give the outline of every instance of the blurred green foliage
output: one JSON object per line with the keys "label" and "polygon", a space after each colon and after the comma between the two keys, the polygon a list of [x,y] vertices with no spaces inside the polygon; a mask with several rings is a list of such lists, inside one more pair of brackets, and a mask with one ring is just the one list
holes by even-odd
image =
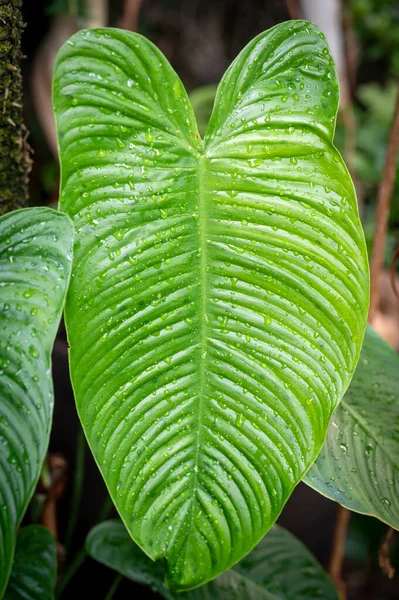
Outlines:
{"label": "blurred green foliage", "polygon": [[86,5],[85,0],[53,0],[47,9],[47,14],[54,16],[60,16],[67,15],[80,17],[84,17],[86,13]]}
{"label": "blurred green foliage", "polygon": [[399,4],[398,0],[350,0],[349,4],[355,29],[364,58],[372,63],[381,61],[386,64],[387,71],[387,75],[399,76]]}
{"label": "blurred green foliage", "polygon": [[[359,87],[357,93],[359,104],[356,110],[357,123],[355,165],[355,171],[358,184],[363,197],[366,211],[363,216],[363,223],[367,244],[370,252],[375,225],[375,211],[378,189],[384,168],[387,144],[393,116],[397,90],[397,83],[392,81],[383,86],[373,82]],[[385,266],[389,266],[393,254],[398,243],[399,225],[399,159],[398,161],[390,214],[390,218],[385,255]]]}
{"label": "blurred green foliage", "polygon": [[[355,167],[356,174],[364,188],[365,199],[370,204],[374,204],[378,186],[384,166],[387,143],[393,115],[397,89],[397,83],[393,81],[384,86],[374,83],[363,85],[358,88],[358,97],[362,107],[357,110],[357,125]],[[399,227],[399,178],[397,177],[392,201],[391,218],[391,226]]]}

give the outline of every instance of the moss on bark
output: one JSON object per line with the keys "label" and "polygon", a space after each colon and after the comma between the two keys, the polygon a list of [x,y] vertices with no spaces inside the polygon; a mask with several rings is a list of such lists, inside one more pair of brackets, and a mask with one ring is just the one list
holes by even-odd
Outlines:
{"label": "moss on bark", "polygon": [[21,13],[21,0],[0,0],[0,215],[12,210],[26,205],[28,197],[28,175],[31,167],[30,150],[27,141],[28,133],[23,123],[22,104],[22,78],[20,69],[21,49],[21,36],[24,26]]}

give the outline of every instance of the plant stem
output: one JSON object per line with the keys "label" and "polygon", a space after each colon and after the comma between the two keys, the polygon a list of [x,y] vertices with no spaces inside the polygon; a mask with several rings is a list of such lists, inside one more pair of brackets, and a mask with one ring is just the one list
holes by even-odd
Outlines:
{"label": "plant stem", "polygon": [[111,600],[113,597],[123,578],[122,574],[118,574],[114,580],[105,598],[105,600]]}
{"label": "plant stem", "polygon": [[398,247],[395,252],[391,262],[390,271],[390,275],[391,285],[393,292],[398,300],[399,300],[399,291],[396,284],[396,262],[399,256],[399,247]]}
{"label": "plant stem", "polygon": [[399,82],[396,102],[387,150],[384,169],[381,181],[379,186],[376,213],[376,222],[373,243],[371,266],[371,281],[370,300],[369,321],[372,325],[379,308],[380,303],[381,281],[381,273],[383,266],[387,231],[389,215],[396,172],[396,161],[399,148]]}
{"label": "plant stem", "polygon": [[303,18],[302,15],[298,0],[285,0],[285,4],[289,15],[289,18],[294,20]]}
{"label": "plant stem", "polygon": [[[73,560],[67,567],[64,571],[57,587],[57,591],[56,595],[57,599],[62,593],[65,588],[78,570],[84,562],[87,555],[85,547],[85,543],[83,545],[75,556]],[[108,496],[104,502],[101,508],[97,519],[96,524],[101,522],[106,519],[113,505],[112,499]]]}
{"label": "plant stem", "polygon": [[67,568],[64,570],[56,591],[56,597],[58,598],[62,593],[65,588],[83,563],[86,557],[86,553],[85,546],[83,545]]}
{"label": "plant stem", "polygon": [[390,579],[394,578],[395,572],[395,568],[393,568],[390,559],[390,543],[392,539],[395,532],[392,528],[389,528],[386,533],[383,540],[378,553],[378,559],[379,565],[384,574]]}
{"label": "plant stem", "polygon": [[74,487],[69,520],[65,537],[65,550],[66,556],[68,556],[77,520],[82,492],[84,475],[85,449],[85,439],[83,430],[80,426],[77,438],[76,460],[75,467]]}
{"label": "plant stem", "polygon": [[124,0],[124,6],[123,13],[120,26],[124,29],[136,32],[138,29],[138,21],[139,13],[141,8],[142,0]]}
{"label": "plant stem", "polygon": [[337,518],[334,532],[333,543],[333,548],[330,560],[329,569],[329,573],[335,584],[342,598],[345,599],[346,595],[344,582],[342,581],[341,574],[343,560],[344,556],[346,536],[350,517],[350,511],[339,505],[337,507]]}

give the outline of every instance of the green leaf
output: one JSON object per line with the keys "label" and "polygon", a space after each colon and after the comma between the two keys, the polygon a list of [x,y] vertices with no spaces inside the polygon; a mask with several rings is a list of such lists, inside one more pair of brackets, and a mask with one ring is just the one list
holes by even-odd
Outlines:
{"label": "green leaf", "polygon": [[150,586],[168,600],[177,600],[182,597],[191,600],[214,600],[220,598],[266,600],[301,600],[321,598],[325,600],[338,600],[338,595],[332,583],[316,560],[306,547],[287,531],[275,525],[252,552],[230,570],[200,588],[184,593],[178,593],[164,587],[165,562],[152,562],[131,539],[123,524],[118,521],[106,521],[93,528],[86,541],[87,552],[92,558],[109,567],[131,580],[141,584]]}
{"label": "green leaf", "polygon": [[12,570],[3,600],[49,600],[54,598],[54,592],[56,581],[57,560],[55,539],[47,529],[38,525],[30,525],[22,529],[18,533]]}
{"label": "green leaf", "polygon": [[256,37],[232,64],[219,86],[214,109],[204,141],[200,139],[184,87],[160,51],[141,35],[112,29],[79,31],[60,51],[55,67],[54,98],[62,167],[61,208],[73,218],[77,233],[74,273],[66,307],[71,373],[78,409],[90,446],[120,514],[135,541],[152,559],[168,558],[168,585],[184,590],[199,585],[225,570],[252,549],[276,519],[288,497],[321,449],[331,414],[345,392],[357,362],[365,327],[368,298],[368,270],[365,248],[352,182],[332,141],[339,93],[334,66],[323,33],[310,23],[286,22]]}
{"label": "green leaf", "polygon": [[399,530],[399,356],[372,328],[368,326],[359,362],[352,382],[341,403],[334,413],[323,448],[316,461],[304,479],[306,483],[324,495],[351,510],[374,516]]}
{"label": "green leaf", "polygon": [[289,532],[280,526],[274,525],[257,547],[238,563],[234,566],[234,570],[275,594],[277,598],[284,600],[304,600],[309,599],[338,600],[338,594],[332,582],[315,558],[303,544]]}
{"label": "green leaf", "polygon": [[[247,600],[279,600],[278,597],[270,593],[265,589],[259,586],[250,579],[242,576],[232,569],[230,569],[215,579],[196,589],[185,593],[183,592],[184,596],[191,600],[211,600],[218,599],[241,600],[245,598]],[[176,594],[174,599],[178,600],[178,594]]]}
{"label": "green leaf", "polygon": [[68,217],[48,208],[32,208],[13,212],[0,217],[0,462],[0,597],[6,585],[11,566],[17,529],[34,490],[48,445],[53,405],[53,389],[51,373],[51,351],[59,323],[71,269],[73,234],[72,225]]}
{"label": "green leaf", "polygon": [[89,556],[133,581],[150,587],[160,593],[169,600],[180,598],[181,594],[168,589],[163,586],[165,574],[165,566],[163,561],[153,562],[132,540],[122,522],[115,520],[109,520],[96,525],[90,532],[86,539],[86,549]]}

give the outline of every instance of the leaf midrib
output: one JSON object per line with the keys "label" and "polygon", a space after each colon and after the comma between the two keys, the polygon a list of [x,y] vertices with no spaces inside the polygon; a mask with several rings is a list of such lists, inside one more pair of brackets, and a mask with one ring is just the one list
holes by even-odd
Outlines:
{"label": "leaf midrib", "polygon": [[194,467],[192,490],[192,497],[190,503],[190,520],[187,532],[187,539],[190,535],[192,530],[194,518],[194,507],[196,499],[198,486],[198,478],[202,440],[203,419],[204,415],[205,387],[205,383],[206,371],[205,367],[207,351],[207,326],[206,322],[207,292],[208,287],[207,274],[207,231],[206,222],[207,218],[206,203],[206,196],[204,188],[205,174],[205,156],[203,152],[198,152],[197,156],[198,166],[198,217],[199,239],[200,265],[200,302],[199,329],[200,341],[199,345],[200,357],[198,404],[198,414],[196,428],[196,437]]}

